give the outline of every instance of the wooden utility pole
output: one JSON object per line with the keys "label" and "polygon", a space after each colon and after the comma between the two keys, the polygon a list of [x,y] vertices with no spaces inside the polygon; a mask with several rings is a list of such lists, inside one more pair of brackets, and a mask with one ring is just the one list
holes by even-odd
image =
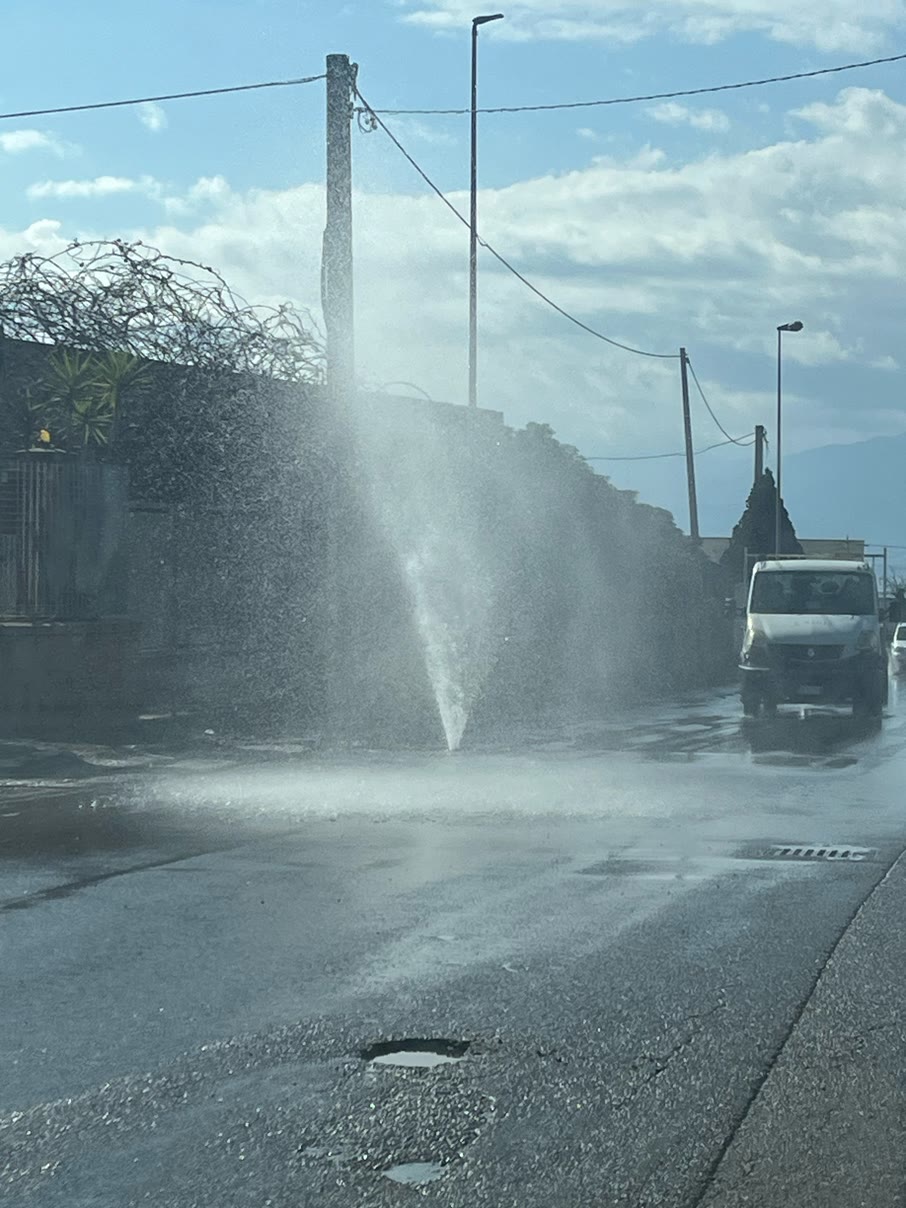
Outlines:
{"label": "wooden utility pole", "polygon": [[754,484],[757,485],[763,476],[764,470],[764,449],[766,430],[763,425],[756,425],[755,430],[755,439]]}
{"label": "wooden utility pole", "polygon": [[332,399],[347,406],[351,403],[355,382],[352,223],[351,126],[354,107],[354,91],[357,68],[345,54],[335,54],[326,56],[326,218],[322,254],[322,304],[327,341],[326,372],[328,389]]}
{"label": "wooden utility pole", "polygon": [[689,509],[690,537],[697,543],[700,541],[695,475],[695,470],[688,383],[688,360],[685,348],[680,348],[679,360],[680,358],[683,414]]}

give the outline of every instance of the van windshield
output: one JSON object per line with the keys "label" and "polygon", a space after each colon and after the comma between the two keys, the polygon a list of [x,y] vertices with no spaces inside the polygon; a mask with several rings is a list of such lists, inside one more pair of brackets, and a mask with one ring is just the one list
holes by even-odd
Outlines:
{"label": "van windshield", "polygon": [[754,613],[795,614],[872,615],[876,609],[872,578],[870,574],[796,571],[761,571],[756,574],[752,589],[750,611]]}

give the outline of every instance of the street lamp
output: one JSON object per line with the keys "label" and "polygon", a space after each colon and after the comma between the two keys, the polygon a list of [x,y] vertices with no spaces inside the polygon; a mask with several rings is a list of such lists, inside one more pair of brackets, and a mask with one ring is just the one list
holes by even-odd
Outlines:
{"label": "street lamp", "polygon": [[800,332],[804,325],[800,320],[777,326],[777,402],[776,447],[775,504],[775,527],[774,552],[778,557],[781,553],[781,510],[782,506],[781,485],[782,421],[782,336],[784,332]]}
{"label": "street lamp", "polygon": [[505,14],[496,14],[477,16],[472,20],[471,45],[471,152],[470,209],[469,314],[469,407],[477,407],[477,51],[479,26],[502,19]]}

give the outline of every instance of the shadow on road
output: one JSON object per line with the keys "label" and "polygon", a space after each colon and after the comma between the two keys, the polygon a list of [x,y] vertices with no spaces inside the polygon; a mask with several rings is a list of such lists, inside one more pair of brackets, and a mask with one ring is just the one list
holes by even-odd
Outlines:
{"label": "shadow on road", "polygon": [[25,797],[5,797],[0,808],[0,870],[6,862],[37,858],[68,871],[74,860],[90,859],[93,876],[98,859],[104,868],[109,860],[117,862],[130,855],[129,863],[156,863],[162,860],[181,860],[215,850],[226,850],[252,838],[267,836],[280,830],[279,821],[206,811],[181,811],[160,807],[137,792],[100,794],[96,786],[90,792],[74,786],[68,791],[42,792],[39,787]]}
{"label": "shadow on road", "polygon": [[[808,711],[804,712],[781,712],[772,718],[742,720],[741,731],[753,755],[778,754],[784,753],[794,756],[825,757],[844,752],[855,744],[873,737],[881,731],[881,718],[855,718],[841,712]],[[834,766],[845,766],[858,762],[856,756],[841,754],[840,759],[834,761]]]}

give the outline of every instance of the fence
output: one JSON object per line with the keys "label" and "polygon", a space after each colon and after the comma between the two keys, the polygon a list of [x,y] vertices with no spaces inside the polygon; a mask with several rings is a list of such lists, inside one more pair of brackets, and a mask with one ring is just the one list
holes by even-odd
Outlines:
{"label": "fence", "polygon": [[291,498],[258,506],[239,501],[230,507],[172,507],[134,499],[128,507],[126,544],[129,550],[127,614],[137,623],[144,687],[150,707],[193,710],[239,709],[264,714],[270,710],[289,709],[306,722],[323,712],[321,596],[324,571],[324,536],[317,526],[302,524]]}
{"label": "fence", "polygon": [[36,450],[0,460],[0,619],[51,620],[91,620],[103,616],[121,615],[125,611],[122,540],[128,477],[121,467],[82,461],[64,453]]}

